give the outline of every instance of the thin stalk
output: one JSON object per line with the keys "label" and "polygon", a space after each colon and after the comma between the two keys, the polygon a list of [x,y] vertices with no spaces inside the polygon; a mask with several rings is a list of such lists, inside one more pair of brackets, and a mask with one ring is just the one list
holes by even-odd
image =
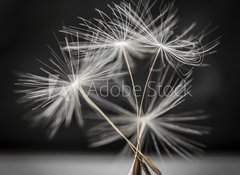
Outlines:
{"label": "thin stalk", "polygon": [[131,69],[129,63],[128,58],[127,60],[127,55],[125,49],[126,48],[122,48],[124,59],[126,63],[130,78],[132,86],[134,98],[135,98],[136,108],[137,115],[139,112],[139,110],[137,97],[135,89],[135,85]]}
{"label": "thin stalk", "polygon": [[159,53],[161,49],[162,48],[159,48],[155,57],[152,64],[149,72],[145,83],[143,92],[141,100],[139,109],[141,110],[142,106],[143,106],[143,102],[145,97],[146,92],[148,83],[150,79],[152,72],[153,69],[157,60]]}
{"label": "thin stalk", "polygon": [[[129,61],[128,61],[126,52],[124,48],[122,49],[123,53],[124,59],[126,63],[130,78],[132,86],[134,96],[135,100],[136,107],[137,119],[137,139],[138,141],[139,133],[139,112],[140,114],[139,110],[137,97],[135,89],[135,85],[134,80],[132,74],[131,67],[130,69]],[[135,152],[135,157],[134,159],[135,161],[137,156],[138,158],[137,152]],[[137,145],[137,150],[138,148],[138,143]]]}
{"label": "thin stalk", "polygon": [[[140,104],[139,110],[140,112],[138,113],[137,114],[137,119],[138,117],[137,122],[137,143],[136,148],[140,151],[142,151],[138,148],[140,148],[140,142],[142,133],[143,132],[139,133],[139,124],[140,126],[139,119],[140,119],[141,111],[146,92],[148,83],[150,79],[152,71],[154,67],[156,62],[161,48],[159,48],[155,57],[152,64],[150,69],[145,83],[143,92]],[[133,167],[133,166],[135,162],[138,157],[137,152],[135,152],[135,155],[132,167]]]}
{"label": "thin stalk", "polygon": [[[138,154],[136,151],[134,158],[131,168],[129,174],[131,173],[134,167],[135,162],[138,158],[140,162],[141,160],[142,162],[142,157],[138,155]],[[146,123],[143,123],[141,127],[141,129],[138,137],[140,141],[141,138],[146,125]],[[137,148],[139,152],[141,152],[140,148],[140,144],[137,144]]]}

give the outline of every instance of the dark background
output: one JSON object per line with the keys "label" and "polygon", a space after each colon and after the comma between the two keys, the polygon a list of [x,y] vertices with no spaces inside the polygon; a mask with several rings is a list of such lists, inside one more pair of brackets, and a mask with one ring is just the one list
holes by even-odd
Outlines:
{"label": "dark background", "polygon": [[[27,110],[23,105],[20,105],[15,102],[18,96],[14,94],[16,78],[13,71],[31,72],[36,73],[39,66],[36,57],[42,60],[50,58],[50,51],[47,46],[48,44],[55,47],[56,43],[53,32],[60,36],[57,31],[64,25],[78,25],[77,15],[86,18],[90,18],[97,15],[93,8],[97,8],[108,12],[106,4],[113,0],[55,0],[47,1],[23,0],[19,1],[15,0],[0,0],[0,57],[1,61],[0,76],[0,104],[1,108],[0,115],[0,151],[5,152],[40,151],[90,151],[87,146],[87,140],[84,136],[85,130],[81,129],[74,123],[68,128],[62,127],[57,134],[52,140],[48,140],[46,133],[44,128],[33,128],[29,126],[29,122],[21,118]],[[199,31],[210,23],[212,28],[219,26],[209,37],[211,39],[221,36],[220,40],[221,44],[217,47],[218,53],[208,56],[206,60],[212,66],[195,70],[194,77],[193,86],[192,90],[193,98],[189,99],[182,106],[183,111],[190,109],[203,109],[212,117],[204,123],[213,128],[211,135],[205,137],[200,139],[207,145],[207,151],[240,151],[239,116],[239,84],[238,86],[240,72],[239,51],[239,23],[238,6],[236,2],[229,0],[210,0],[206,1],[178,0],[174,5],[179,9],[178,16],[181,18],[180,27],[185,27],[195,20],[198,24],[196,29]],[[104,150],[115,150],[119,143],[104,147]]]}

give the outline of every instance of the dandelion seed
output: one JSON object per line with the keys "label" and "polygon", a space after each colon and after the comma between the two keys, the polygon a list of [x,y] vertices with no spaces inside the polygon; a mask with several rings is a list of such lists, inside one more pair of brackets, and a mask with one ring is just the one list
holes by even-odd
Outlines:
{"label": "dandelion seed", "polygon": [[[85,41],[80,44],[78,43],[71,43],[70,50],[78,50],[80,47],[83,51],[95,49],[103,49],[108,55],[107,59],[111,60],[116,57],[119,63],[122,61],[122,55],[121,50],[124,48],[128,55],[132,55],[138,58],[142,58],[141,53],[157,52],[161,58],[163,66],[165,66],[166,62],[176,69],[181,75],[186,75],[190,72],[180,68],[185,65],[192,66],[202,66],[204,56],[213,52],[213,49],[220,43],[216,40],[204,45],[202,43],[205,34],[195,35],[190,34],[190,33],[196,24],[194,23],[187,28],[182,33],[178,34],[175,30],[178,23],[178,19],[176,16],[176,11],[173,7],[173,2],[164,7],[160,7],[160,14],[154,18],[151,14],[151,9],[154,4],[149,1],[141,1],[136,4],[132,4],[125,2],[120,3],[120,5],[114,4],[109,7],[112,12],[113,16],[112,18],[103,12],[97,9],[102,19],[94,19],[98,23],[96,24],[87,20],[83,19],[83,23],[80,23],[81,26],[86,28],[79,28],[75,27],[69,28],[64,28],[64,33],[75,35],[80,35]],[[134,66],[132,56],[128,57],[131,66]]]}
{"label": "dandelion seed", "polygon": [[132,23],[131,19],[127,18],[119,8],[121,7],[117,4],[113,4],[113,6],[108,6],[111,11],[113,16],[112,18],[102,11],[96,9],[100,16],[100,20],[95,18],[93,22],[85,19],[81,18],[81,23],[79,23],[79,27],[64,27],[62,32],[78,38],[78,42],[72,42],[64,49],[70,49],[71,51],[84,52],[88,52],[94,50],[100,50],[105,53],[105,59],[110,61],[115,60],[117,64],[123,65],[124,58],[123,51],[127,55],[129,64],[132,68],[134,66],[133,61],[133,57],[138,58],[142,58],[142,47],[141,43],[143,43],[145,39],[141,33],[138,28],[133,28],[134,23]]}
{"label": "dandelion seed", "polygon": [[[117,105],[112,104],[111,109],[117,115],[112,115],[111,119],[116,126],[128,137],[130,141],[136,144],[139,137],[143,147],[150,144],[144,141],[148,138],[151,139],[157,153],[161,156],[162,152],[158,147],[162,147],[166,152],[170,154],[171,150],[186,159],[192,158],[191,157],[192,152],[200,152],[202,144],[198,143],[187,138],[185,134],[196,135],[201,135],[206,134],[208,128],[202,127],[196,127],[196,126],[184,123],[197,120],[205,119],[207,116],[191,113],[170,114],[170,111],[183,102],[185,97],[190,93],[189,87],[190,80],[180,80],[178,79],[174,80],[174,74],[166,68],[161,74],[159,81],[164,88],[171,85],[172,89],[165,94],[161,90],[161,95],[156,95],[151,97],[146,108],[142,108],[139,118],[136,113],[132,112]],[[90,130],[90,132],[93,137],[93,141],[92,146],[101,146],[121,139],[121,137],[113,132],[111,128],[104,123],[102,123]],[[111,106],[107,100],[101,102],[102,105],[107,106]],[[137,122],[140,126],[139,135],[137,136]],[[184,135],[180,135],[182,132]]]}
{"label": "dandelion seed", "polygon": [[[123,75],[123,73],[114,73],[117,69],[116,64],[112,65],[105,61],[97,61],[99,59],[87,58],[92,61],[84,62],[80,62],[80,59],[72,56],[70,52],[64,52],[61,47],[62,58],[60,57],[53,51],[52,52],[54,58],[50,59],[48,64],[41,62],[47,68],[40,68],[45,75],[41,76],[28,73],[19,75],[17,86],[18,85],[24,88],[23,90],[19,90],[16,92],[23,94],[20,102],[27,103],[31,103],[32,110],[38,112],[33,122],[45,121],[49,127],[51,132],[50,137],[54,135],[62,123],[65,123],[67,127],[71,122],[74,112],[80,126],[83,126],[82,107],[79,95],[79,88],[84,89],[86,92],[93,82],[97,88],[101,83],[105,83],[109,80]],[[95,54],[96,58],[101,56],[99,54]],[[66,45],[68,45],[68,41],[66,38]]]}

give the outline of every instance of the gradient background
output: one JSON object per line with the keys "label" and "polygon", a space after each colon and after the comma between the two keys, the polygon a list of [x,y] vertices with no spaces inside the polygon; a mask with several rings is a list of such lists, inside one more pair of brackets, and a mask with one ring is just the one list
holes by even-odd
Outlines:
{"label": "gradient background", "polygon": [[[69,128],[62,127],[57,134],[52,140],[48,140],[44,128],[31,128],[28,121],[24,120],[22,117],[27,110],[24,106],[16,103],[17,95],[14,94],[16,78],[14,71],[30,72],[37,73],[40,64],[36,61],[36,57],[44,61],[50,57],[50,51],[47,46],[57,47],[53,32],[60,36],[57,31],[64,25],[78,25],[77,15],[88,19],[98,14],[93,10],[96,8],[108,12],[106,4],[113,0],[43,0],[39,1],[31,0],[1,0],[0,3],[0,72],[0,93],[0,152],[5,153],[22,152],[57,151],[102,152],[100,151],[117,152],[124,142],[115,143],[111,145],[96,149],[89,149],[87,145],[87,140],[84,136],[86,131],[80,128],[73,122]],[[179,10],[178,15],[181,20],[179,28],[183,28],[195,21],[197,22],[196,31],[200,31],[209,24],[211,24],[210,29],[219,26],[207,39],[211,40],[222,35],[220,40],[221,44],[217,47],[218,53],[208,56],[206,60],[212,66],[195,70],[192,92],[193,97],[181,105],[183,111],[191,109],[203,109],[212,117],[204,123],[213,128],[212,134],[201,139],[207,146],[206,152],[235,152],[240,150],[240,141],[239,126],[240,122],[239,113],[239,101],[240,97],[239,90],[240,61],[239,56],[239,18],[237,1],[225,0],[210,0],[206,1],[179,0],[174,3]]]}

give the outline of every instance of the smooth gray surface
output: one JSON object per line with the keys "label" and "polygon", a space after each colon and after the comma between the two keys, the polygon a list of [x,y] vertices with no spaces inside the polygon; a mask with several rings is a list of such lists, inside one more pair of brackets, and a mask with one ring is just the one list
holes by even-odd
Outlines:
{"label": "smooth gray surface", "polygon": [[[132,161],[132,160],[122,157],[117,159],[116,156],[108,156],[100,155],[92,156],[75,154],[77,155],[46,155],[48,154],[40,155],[33,155],[0,155],[0,175],[100,175],[124,175],[128,174]],[[156,159],[154,159],[155,161],[161,168],[163,175],[240,175],[240,156],[214,155],[198,158],[192,162],[187,162],[181,159],[177,159],[173,160],[165,159],[164,161],[165,166]]]}

